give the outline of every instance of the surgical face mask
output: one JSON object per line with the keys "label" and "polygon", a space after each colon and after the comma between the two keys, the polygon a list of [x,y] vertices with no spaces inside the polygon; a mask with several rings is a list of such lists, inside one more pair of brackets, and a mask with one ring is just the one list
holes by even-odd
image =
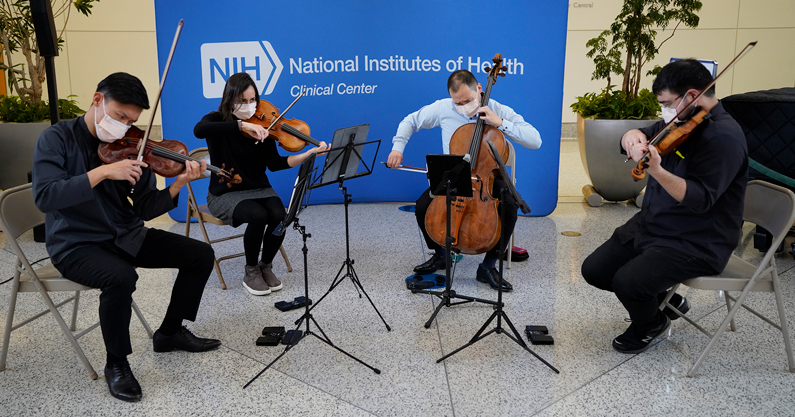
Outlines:
{"label": "surgical face mask", "polygon": [[238,119],[243,120],[247,120],[255,114],[258,103],[250,103],[246,104],[236,104],[233,113]]}
{"label": "surgical face mask", "polygon": [[[662,115],[665,122],[667,124],[674,120],[679,110],[679,108],[685,100],[683,97],[678,106],[674,109],[669,108],[665,106],[661,106]],[[676,118],[675,122],[680,124],[681,120],[677,119]]]}
{"label": "surgical face mask", "polygon": [[98,138],[104,142],[113,142],[124,137],[130,126],[127,125],[110,117],[106,112],[104,103],[105,99],[103,98],[102,104],[105,115],[99,123],[96,122],[97,118],[97,108],[95,105],[95,127]]}
{"label": "surgical face mask", "polygon": [[472,117],[480,106],[480,102],[477,98],[464,105],[459,106],[457,105],[455,106],[457,111],[461,114],[467,117]]}

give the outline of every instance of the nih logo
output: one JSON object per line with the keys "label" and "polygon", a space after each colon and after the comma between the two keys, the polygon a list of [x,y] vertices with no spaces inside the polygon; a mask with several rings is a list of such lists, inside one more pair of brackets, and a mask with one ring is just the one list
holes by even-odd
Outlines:
{"label": "nih logo", "polygon": [[230,76],[239,72],[247,72],[252,78],[261,94],[267,95],[272,92],[284,67],[268,41],[249,41],[247,42],[206,43],[201,46],[202,79],[204,97],[209,99],[222,97],[225,84]]}

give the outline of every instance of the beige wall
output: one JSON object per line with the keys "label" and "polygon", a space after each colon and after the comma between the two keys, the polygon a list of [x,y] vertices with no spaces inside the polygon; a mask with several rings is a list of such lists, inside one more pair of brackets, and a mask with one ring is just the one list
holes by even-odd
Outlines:
{"label": "beige wall", "polygon": [[[55,62],[59,97],[65,98],[69,95],[76,95],[76,100],[82,109],[88,109],[93,94],[99,81],[109,74],[119,71],[128,72],[140,78],[146,87],[152,105],[159,86],[155,30],[154,4],[152,0],[104,0],[99,3],[95,3],[91,15],[87,17],[73,10],[70,14],[66,30],[64,34],[65,44]],[[144,111],[139,120],[139,124],[147,124],[151,115],[151,111]],[[56,20],[56,28],[63,28],[65,14]],[[15,57],[15,62],[23,62],[22,54]],[[155,124],[160,124],[159,112],[156,116]],[[48,95],[45,86],[44,99]]]}
{"label": "beige wall", "polygon": [[[719,71],[750,41],[759,40],[757,47],[731,70],[724,75],[716,86],[717,96],[722,97],[736,93],[775,88],[795,86],[795,48],[792,43],[795,38],[795,0],[702,0],[703,8],[699,13],[700,23],[697,29],[677,29],[675,36],[661,47],[658,57],[643,69],[651,69],[655,64],[664,65],[672,57],[689,57],[718,61]],[[585,57],[585,42],[609,27],[623,4],[623,0],[587,0],[579,2],[569,1],[569,12],[563,106],[563,122],[575,122],[575,116],[568,107],[578,95],[588,92],[597,91],[607,85],[605,80],[591,81],[592,61]],[[641,87],[651,88],[652,79],[648,76]],[[658,32],[658,39],[665,39],[672,31]],[[613,84],[621,82],[614,79]]]}
{"label": "beige wall", "polygon": [[[702,0],[701,23],[697,29],[678,29],[675,36],[663,46],[657,59],[648,65],[665,64],[671,56],[718,60],[720,71],[748,41],[759,40],[758,46],[717,84],[718,97],[749,91],[795,86],[795,51],[791,43],[795,36],[795,0]],[[153,0],[105,0],[95,5],[90,18],[72,12],[65,35],[66,45],[56,62],[59,91],[61,98],[73,93],[82,107],[86,109],[96,85],[104,76],[116,71],[130,72],[143,80],[153,101],[158,87],[154,8]],[[577,95],[601,89],[606,81],[590,81],[593,63],[585,57],[585,42],[607,28],[620,9],[623,0],[585,0],[578,2],[570,1],[562,116],[564,122],[575,122],[575,116],[568,107]],[[651,88],[651,79],[647,79],[642,86]],[[150,113],[146,111],[140,120],[147,121]],[[669,30],[658,34],[659,39],[668,35]]]}

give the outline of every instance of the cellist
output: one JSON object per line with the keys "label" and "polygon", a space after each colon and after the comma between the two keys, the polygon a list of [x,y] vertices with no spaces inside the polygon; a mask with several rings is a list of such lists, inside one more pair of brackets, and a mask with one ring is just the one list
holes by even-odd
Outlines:
{"label": "cellist", "polygon": [[[600,289],[613,292],[630,315],[631,323],[625,332],[612,341],[613,348],[622,353],[633,354],[645,351],[656,338],[664,334],[677,314],[667,307],[661,312],[658,308],[669,287],[693,277],[716,274],[725,267],[736,245],[741,228],[745,190],[748,179],[748,155],[745,137],[740,127],[725,110],[715,95],[714,85],[707,90],[695,101],[696,96],[713,81],[711,74],[700,62],[691,59],[676,61],[665,66],[659,73],[652,88],[661,106],[664,120],[643,129],[627,131],[621,139],[621,148],[636,162],[648,151],[650,155],[646,171],[650,176],[641,210],[624,225],[616,229],[611,238],[594,251],[582,264],[582,275],[588,283]],[[708,112],[711,117],[696,128],[688,139],[676,150],[661,157],[656,147],[648,145],[647,140],[675,118],[686,120],[700,110]],[[676,293],[669,302],[684,314],[691,308],[689,302]]]}
{"label": "cellist", "polygon": [[[467,70],[457,70],[448,77],[447,88],[450,97],[438,100],[405,117],[398,127],[387,163],[390,168],[397,168],[403,160],[403,152],[412,134],[422,129],[441,127],[443,152],[449,154],[449,144],[454,132],[462,125],[477,122],[479,118],[498,129],[509,139],[530,149],[538,149],[542,142],[538,131],[511,108],[492,99],[489,100],[488,106],[480,106],[483,90],[472,73]],[[416,219],[428,246],[435,252],[428,261],[415,267],[414,272],[418,274],[427,274],[445,268],[445,249],[430,238],[425,227],[425,214],[432,200],[429,188],[421,194],[416,203]],[[498,244],[487,252],[476,272],[476,281],[489,284],[494,290],[498,289],[499,274],[495,266],[498,260]],[[517,206],[511,202],[505,204],[506,219],[501,228],[505,243],[509,242],[517,217]],[[493,189],[495,193],[506,185],[498,177],[494,182]],[[512,291],[512,285],[503,279],[503,291]]]}

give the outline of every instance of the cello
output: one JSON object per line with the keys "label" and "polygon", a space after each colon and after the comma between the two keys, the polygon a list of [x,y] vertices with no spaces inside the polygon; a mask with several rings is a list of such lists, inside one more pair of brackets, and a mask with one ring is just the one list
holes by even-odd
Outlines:
{"label": "cello", "polygon": [[[499,200],[491,194],[495,177],[500,174],[498,165],[489,153],[488,139],[494,144],[503,160],[507,160],[509,155],[503,134],[496,128],[485,123],[483,119],[478,118],[477,122],[464,124],[456,130],[450,140],[449,154],[465,155],[464,160],[469,162],[471,171],[472,197],[455,197],[451,206],[451,235],[453,239],[453,247],[462,253],[472,255],[486,252],[496,245],[500,238],[501,228],[498,207]],[[440,195],[434,198],[428,208],[425,223],[428,234],[438,245],[445,246],[447,209],[446,196]],[[502,66],[501,54],[497,53],[492,60],[494,64],[489,70],[488,81],[481,100],[481,107],[488,105],[492,87],[496,82],[498,76],[505,76],[506,67]]]}

